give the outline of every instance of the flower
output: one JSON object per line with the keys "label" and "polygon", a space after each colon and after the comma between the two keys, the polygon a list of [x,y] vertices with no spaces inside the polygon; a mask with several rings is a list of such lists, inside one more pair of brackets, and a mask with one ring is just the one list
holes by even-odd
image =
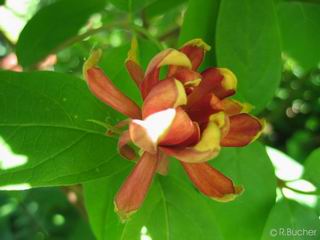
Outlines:
{"label": "flower", "polygon": [[[96,64],[101,54],[100,50],[93,53],[84,66],[84,74],[90,89],[98,98],[119,112],[129,117],[129,120],[120,122],[115,128],[120,129],[127,124],[129,128],[121,133],[118,144],[118,148],[121,155],[131,160],[137,158],[134,149],[129,146],[130,141],[141,150],[141,157],[115,197],[115,209],[121,218],[125,220],[140,207],[144,199],[156,172],[165,175],[168,167],[168,157],[173,157],[179,160],[193,184],[206,196],[219,201],[231,201],[242,191],[242,187],[237,186],[227,177],[206,162],[217,156],[222,147],[239,147],[247,145],[256,139],[260,134],[264,125],[263,121],[248,114],[250,106],[229,98],[236,92],[237,80],[234,74],[228,69],[211,67],[200,73],[197,70],[210,47],[200,39],[193,39],[178,50],[170,48],[160,52],[149,62],[145,73],[136,61],[135,52],[136,45],[134,41],[125,64],[130,75],[140,90],[144,104],[140,107],[113,85],[111,81]],[[160,80],[160,69],[165,66],[169,67],[165,78]]]}

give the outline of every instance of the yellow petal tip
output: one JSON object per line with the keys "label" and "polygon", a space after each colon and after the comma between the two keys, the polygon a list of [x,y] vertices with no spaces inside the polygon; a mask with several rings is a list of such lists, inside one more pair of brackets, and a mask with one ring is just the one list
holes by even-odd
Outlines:
{"label": "yellow petal tip", "polygon": [[100,49],[97,49],[93,50],[88,58],[85,62],[83,66],[83,74],[86,79],[86,76],[87,70],[97,65],[99,61],[101,58],[102,54],[102,50]]}
{"label": "yellow petal tip", "polygon": [[244,190],[243,186],[234,186],[235,192],[236,193],[227,194],[222,197],[223,198],[211,197],[211,199],[212,199],[219,202],[229,202],[234,200],[241,195],[244,191]]}
{"label": "yellow petal tip", "polygon": [[197,39],[193,39],[185,43],[183,46],[184,47],[188,45],[194,46],[204,49],[206,51],[210,51],[211,47],[210,45],[209,45],[200,38],[195,38]]}

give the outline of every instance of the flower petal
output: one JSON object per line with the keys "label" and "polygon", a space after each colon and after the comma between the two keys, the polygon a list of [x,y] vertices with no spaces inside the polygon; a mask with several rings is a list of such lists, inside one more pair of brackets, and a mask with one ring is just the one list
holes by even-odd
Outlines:
{"label": "flower petal", "polygon": [[184,44],[180,50],[182,52],[187,55],[190,60],[192,64],[192,69],[195,70],[200,66],[202,62],[206,51],[209,51],[211,47],[207,44],[201,39],[194,39]]}
{"label": "flower petal", "polygon": [[191,120],[186,112],[181,108],[176,108],[176,114],[174,119],[166,134],[163,136],[159,142],[159,145],[163,145],[168,146],[177,145],[187,140],[193,135],[195,130],[193,122]]}
{"label": "flower petal", "polygon": [[227,177],[207,163],[189,163],[181,162],[182,165],[193,183],[199,190],[201,192],[211,198],[218,201],[225,202],[234,200],[243,190],[242,187],[234,186],[233,182]]}
{"label": "flower petal", "polygon": [[123,184],[117,194],[114,201],[115,206],[115,210],[121,219],[123,221],[128,220],[129,217],[140,207],[144,200],[148,190],[150,186],[158,164],[158,156],[145,152]]}
{"label": "flower petal", "polygon": [[134,150],[130,147],[128,143],[131,141],[129,131],[124,131],[121,135],[118,142],[118,150],[120,154],[120,155],[129,160],[133,160],[136,158],[136,154]]}
{"label": "flower petal", "polygon": [[222,107],[223,105],[223,110],[230,116],[242,113],[247,113],[251,111],[253,107],[250,104],[246,103],[242,103],[236,100],[232,99],[230,99],[226,98],[221,101]]}
{"label": "flower petal", "polygon": [[137,57],[137,51],[138,45],[136,37],[134,37],[131,42],[131,47],[128,53],[128,56],[125,63],[127,70],[131,77],[135,82],[138,87],[140,88],[140,86],[143,80],[144,76],[144,72],[140,65],[139,65]]}
{"label": "flower petal", "polygon": [[170,128],[176,116],[176,110],[171,108],[170,108],[163,111],[157,112],[149,116],[143,120],[132,120],[129,126],[130,137],[134,144],[146,151],[152,153],[157,152],[157,146],[160,140],[166,135]]}
{"label": "flower petal", "polygon": [[101,100],[116,110],[131,118],[141,119],[141,114],[140,109],[136,103],[135,103],[129,98],[122,93],[119,89],[114,86],[112,82],[108,77],[104,75],[103,71],[99,68],[93,67],[87,70],[87,79],[90,90]]}
{"label": "flower petal", "polygon": [[192,103],[194,104],[189,104],[186,106],[186,110],[188,114],[192,120],[198,122],[199,124],[208,122],[209,118],[212,114],[220,111],[224,109],[223,108],[220,102],[220,99],[215,96],[215,95],[211,93],[207,93],[209,94],[204,95],[195,102]]}
{"label": "flower petal", "polygon": [[159,77],[160,69],[162,66],[169,65],[173,65],[180,66],[188,68],[191,68],[191,63],[187,56],[184,54],[174,49],[166,49],[155,56],[150,62],[147,68],[144,79],[141,85],[141,90],[143,98],[143,99],[147,96],[150,91],[159,81]]}
{"label": "flower petal", "polygon": [[264,127],[264,123],[263,120],[261,120],[250,115],[245,113],[241,113],[243,114],[234,115],[230,117],[230,127],[229,131],[225,137],[221,140],[221,144],[222,146],[231,147],[237,147],[244,146],[252,142],[259,137]]}
{"label": "flower petal", "polygon": [[181,161],[186,162],[192,163],[203,162],[207,161],[217,156],[220,150],[220,145],[221,131],[219,127],[215,121],[210,121],[207,125],[202,134],[200,141],[195,145],[191,147],[162,147],[161,145],[160,149],[166,154],[174,157]]}
{"label": "flower petal", "polygon": [[187,99],[185,91],[183,85],[180,81],[173,79],[169,79],[161,81],[156,85],[155,85],[146,98],[143,105],[142,109],[142,113],[143,119],[154,113],[170,108],[175,108],[179,106],[187,104]]}
{"label": "flower petal", "polygon": [[220,99],[233,95],[235,93],[237,82],[236,78],[232,72],[226,69],[209,68],[202,73],[202,80],[198,87],[196,87],[192,93],[188,97],[188,105],[191,105],[209,93],[212,93]]}

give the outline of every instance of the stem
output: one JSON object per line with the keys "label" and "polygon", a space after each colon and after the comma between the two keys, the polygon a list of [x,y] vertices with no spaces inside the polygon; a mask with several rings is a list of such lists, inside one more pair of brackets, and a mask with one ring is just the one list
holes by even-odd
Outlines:
{"label": "stem", "polygon": [[154,37],[145,29],[142,27],[135,25],[132,24],[131,27],[133,30],[143,35],[147,38],[157,46],[159,50],[163,50],[164,48],[164,46]]}
{"label": "stem", "polygon": [[304,191],[288,186],[286,181],[283,180],[278,178],[277,180],[277,184],[280,189],[282,190],[284,188],[288,189],[297,193],[307,195],[320,195],[320,191],[318,190],[313,191],[309,192],[308,191]]}

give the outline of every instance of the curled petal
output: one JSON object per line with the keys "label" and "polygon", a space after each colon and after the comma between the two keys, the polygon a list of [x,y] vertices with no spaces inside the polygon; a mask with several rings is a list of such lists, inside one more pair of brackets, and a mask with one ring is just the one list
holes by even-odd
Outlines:
{"label": "curled petal", "polygon": [[[184,44],[179,50],[188,56],[192,64],[192,70],[197,70],[198,68],[201,64],[204,58],[206,51],[209,51],[211,47],[207,44],[201,39],[194,39]],[[179,67],[174,65],[169,67],[169,74],[172,74],[179,70],[182,67]]]}
{"label": "curled petal", "polygon": [[120,189],[115,198],[114,202],[115,206],[115,210],[123,222],[126,220],[140,207],[144,200],[147,192],[149,188],[158,165],[158,156],[145,152],[123,184]]}
{"label": "curled petal", "polygon": [[192,163],[203,162],[207,161],[217,156],[220,150],[221,131],[219,127],[215,121],[210,121],[207,125],[202,134],[200,141],[195,145],[191,147],[185,147],[187,148],[179,147],[160,147],[161,150],[168,155],[176,158],[181,161],[186,162]]}
{"label": "curled petal", "polygon": [[239,147],[244,146],[252,142],[259,137],[264,127],[264,123],[263,121],[248,114],[242,113],[243,114],[234,115],[230,117],[230,128],[226,136],[221,140],[221,144],[222,146],[231,147]]}
{"label": "curled petal", "polygon": [[193,122],[193,134],[188,138],[184,141],[180,143],[179,142],[179,147],[182,148],[195,145],[195,144],[199,142],[201,137],[201,131],[198,123],[197,122]]}
{"label": "curled petal", "polygon": [[207,93],[209,94],[204,95],[195,102],[193,104],[189,104],[186,106],[186,110],[192,120],[197,122],[201,124],[201,123],[205,123],[208,122],[209,118],[212,114],[220,111],[224,109],[223,108],[220,102],[220,99],[215,96],[215,95],[211,93]]}
{"label": "curled petal", "polygon": [[103,71],[98,68],[94,67],[87,70],[87,79],[90,90],[101,100],[116,110],[131,118],[141,119],[141,114],[140,109],[136,103],[135,103],[129,98],[122,93],[119,89],[114,86],[112,82],[108,77],[104,75]]}
{"label": "curled petal", "polygon": [[180,81],[173,79],[169,79],[161,81],[156,85],[155,85],[146,98],[143,105],[142,109],[142,113],[143,119],[154,113],[170,108],[175,108],[179,106],[187,104],[187,99],[185,91],[183,85]]}
{"label": "curled petal", "polygon": [[157,153],[157,146],[160,140],[166,135],[170,128],[176,116],[176,110],[171,108],[153,114],[149,116],[143,120],[132,120],[129,126],[130,137],[134,144],[148,152],[153,153]]}
{"label": "curled petal", "polygon": [[133,160],[136,158],[136,154],[134,150],[130,147],[128,143],[131,141],[129,131],[124,131],[121,135],[118,142],[118,150],[120,154],[121,155],[125,158],[129,160]]}
{"label": "curled petal", "polygon": [[217,201],[226,202],[234,200],[243,190],[242,187],[234,186],[233,182],[227,177],[207,163],[189,163],[181,162],[182,165],[193,183],[199,190],[201,192],[207,196]]}
{"label": "curled petal", "polygon": [[246,103],[242,103],[236,100],[232,99],[224,99],[221,101],[222,107],[223,105],[223,110],[230,116],[242,113],[247,113],[251,111],[253,107],[253,106],[249,105],[251,104]]}
{"label": "curled petal", "polygon": [[150,62],[147,68],[144,79],[141,85],[141,90],[143,98],[145,98],[153,87],[159,82],[159,75],[160,69],[162,66],[169,65],[174,65],[189,68],[191,68],[191,63],[187,56],[184,54],[174,49],[166,49],[155,56]]}
{"label": "curled petal", "polygon": [[159,145],[164,145],[168,146],[177,145],[187,140],[193,135],[195,130],[193,122],[191,120],[186,112],[180,108],[176,108],[176,114],[174,119],[169,129],[165,135],[163,136],[159,142]]}
{"label": "curled petal", "polygon": [[192,105],[195,101],[196,102],[200,99],[205,95],[209,93],[212,93],[220,99],[225,98],[234,94],[236,89],[237,84],[237,80],[234,74],[230,71],[226,69],[209,68],[202,73],[202,80],[198,87],[196,87],[192,93],[188,97],[188,104]]}

